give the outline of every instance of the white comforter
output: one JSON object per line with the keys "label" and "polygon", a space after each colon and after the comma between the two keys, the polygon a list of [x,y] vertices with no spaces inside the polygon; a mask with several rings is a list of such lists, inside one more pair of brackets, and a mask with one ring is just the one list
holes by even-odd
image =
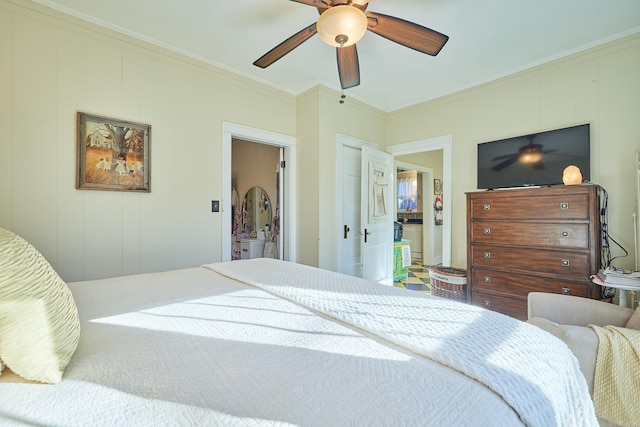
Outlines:
{"label": "white comforter", "polygon": [[534,426],[566,425],[571,426],[598,425],[585,380],[581,373],[576,359],[563,343],[536,327],[491,311],[438,298],[432,298],[426,303],[421,298],[411,298],[394,288],[379,286],[369,291],[363,291],[370,283],[318,269],[311,275],[308,267],[292,264],[284,269],[281,262],[265,259],[258,259],[243,263],[222,263],[205,266],[224,275],[259,287],[357,327],[362,328],[400,346],[458,370],[483,383],[500,394],[516,410],[527,425]]}
{"label": "white comforter", "polygon": [[[207,267],[70,284],[82,321],[81,342],[59,385],[7,383],[7,374],[0,375],[0,425],[92,426],[327,425],[429,425],[512,426],[522,423],[517,413],[498,394],[467,375],[374,336],[314,313],[318,307],[309,308],[277,297],[272,293],[219,275]],[[319,270],[283,262],[262,260],[255,262],[235,261],[226,265],[253,272],[266,279],[273,271],[290,271],[289,276],[308,284],[308,276],[332,281],[341,276],[325,275]],[[393,293],[393,302],[430,312],[432,302],[452,304],[459,308],[465,306],[415,293],[368,283],[370,295]],[[422,321],[409,312],[404,316],[391,315],[385,322],[413,334]],[[371,306],[372,300],[364,295],[350,299],[367,301],[367,310],[387,316],[384,308]],[[560,390],[554,398],[566,401],[573,392]],[[556,415],[561,409],[547,402]],[[592,421],[587,411],[583,426]],[[359,310],[364,306],[359,303],[352,307]],[[481,356],[491,363],[488,353]]]}

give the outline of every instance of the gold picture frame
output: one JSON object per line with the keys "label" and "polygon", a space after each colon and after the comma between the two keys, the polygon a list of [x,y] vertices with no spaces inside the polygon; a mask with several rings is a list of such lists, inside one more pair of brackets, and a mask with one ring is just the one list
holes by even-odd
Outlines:
{"label": "gold picture frame", "polygon": [[134,192],[150,192],[150,154],[151,128],[149,124],[138,123],[78,112],[77,117],[77,172],[76,189],[88,190],[125,191]]}
{"label": "gold picture frame", "polygon": [[442,181],[439,179],[434,179],[434,195],[441,195],[442,193]]}

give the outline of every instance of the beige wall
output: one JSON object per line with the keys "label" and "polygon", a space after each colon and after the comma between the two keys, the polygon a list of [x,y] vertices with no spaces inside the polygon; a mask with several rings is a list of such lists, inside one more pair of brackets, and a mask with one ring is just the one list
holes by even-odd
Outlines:
{"label": "beige wall", "polygon": [[[221,259],[221,213],[211,213],[211,200],[221,200],[221,142],[223,121],[291,135],[295,134],[296,101],[294,97],[240,77],[58,13],[25,0],[1,1],[0,6],[0,176],[0,225],[25,237],[43,253],[65,280],[70,281],[193,266]],[[76,111],[87,112],[151,124],[151,194],[75,190]]]}
{"label": "beige wall", "polygon": [[443,174],[443,150],[434,150],[419,153],[396,156],[394,160],[413,164],[431,168],[433,171],[433,178],[442,180]]}
{"label": "beige wall", "polygon": [[297,262],[318,267],[319,251],[319,229],[320,213],[319,208],[320,204],[318,188],[320,144],[319,118],[320,114],[319,93],[318,89],[313,89],[299,96],[297,104],[297,187],[296,209],[297,217]]}
{"label": "beige wall", "polygon": [[[337,266],[336,181],[336,134],[340,133],[384,146],[445,135],[453,136],[453,183],[443,183],[452,189],[453,265],[466,264],[466,245],[464,192],[475,189],[476,143],[585,122],[592,123],[592,180],[610,192],[610,234],[632,252],[633,246],[631,215],[635,208],[635,173],[632,155],[640,146],[640,36],[635,36],[451,96],[387,114],[350,98],[338,105],[339,93],[322,87],[313,88],[296,98],[246,79],[48,9],[26,0],[0,0],[0,226],[21,234],[41,250],[66,280],[78,280],[192,266],[221,259],[221,213],[210,213],[211,200],[221,199],[221,142],[223,121],[297,137],[297,261],[334,270]],[[75,112],[81,111],[152,124],[150,194],[75,190],[76,127]],[[632,266],[632,255],[618,265]]]}
{"label": "beige wall", "polygon": [[[617,261],[616,265],[632,268],[634,264],[634,248],[632,214],[636,207],[634,151],[640,149],[640,35],[635,35],[501,80],[433,101],[394,112],[388,115],[386,140],[389,145],[444,135],[453,135],[453,182],[443,184],[452,186],[452,265],[466,266],[465,192],[476,190],[476,145],[481,142],[584,123],[591,123],[591,181],[605,188],[609,195],[609,234],[629,251],[630,256]],[[622,251],[612,245],[613,255],[621,255]]]}

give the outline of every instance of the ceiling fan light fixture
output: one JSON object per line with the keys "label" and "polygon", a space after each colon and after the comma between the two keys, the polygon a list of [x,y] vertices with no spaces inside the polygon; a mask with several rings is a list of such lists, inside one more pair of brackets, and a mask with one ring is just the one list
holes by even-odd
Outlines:
{"label": "ceiling fan light fixture", "polygon": [[520,161],[523,163],[527,164],[531,164],[536,163],[542,160],[542,154],[538,152],[539,153],[533,152],[526,152],[528,153],[523,153],[520,157]]}
{"label": "ceiling fan light fixture", "polygon": [[330,8],[321,14],[317,22],[317,31],[320,38],[327,44],[334,47],[344,47],[352,45],[358,42],[364,35],[367,29],[367,18],[363,11],[355,7],[346,5],[339,5]]}
{"label": "ceiling fan light fixture", "polygon": [[540,150],[540,146],[533,145],[531,144],[520,149],[519,162],[527,164],[533,164],[541,161],[543,156],[542,152]]}

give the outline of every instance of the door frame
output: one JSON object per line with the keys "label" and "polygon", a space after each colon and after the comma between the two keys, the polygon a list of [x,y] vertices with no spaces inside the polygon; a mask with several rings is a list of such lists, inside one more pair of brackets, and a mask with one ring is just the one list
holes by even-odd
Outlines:
{"label": "door frame", "polygon": [[443,186],[443,199],[445,202],[443,209],[443,241],[442,266],[451,266],[451,208],[452,168],[452,135],[445,135],[437,137],[393,145],[386,147],[386,151],[395,157],[400,155],[413,154],[428,151],[443,150],[443,182],[447,184]]}
{"label": "door frame", "polygon": [[284,148],[284,156],[286,160],[286,166],[283,174],[284,184],[281,190],[284,194],[283,204],[280,208],[281,231],[283,235],[284,249],[284,260],[296,262],[296,161],[296,138],[292,136],[250,127],[228,122],[222,122],[222,160],[221,183],[222,187],[220,209],[223,216],[221,227],[222,232],[221,245],[221,261],[231,261],[231,220],[226,217],[231,208],[231,188],[232,140],[236,138],[251,142],[259,143]]}

